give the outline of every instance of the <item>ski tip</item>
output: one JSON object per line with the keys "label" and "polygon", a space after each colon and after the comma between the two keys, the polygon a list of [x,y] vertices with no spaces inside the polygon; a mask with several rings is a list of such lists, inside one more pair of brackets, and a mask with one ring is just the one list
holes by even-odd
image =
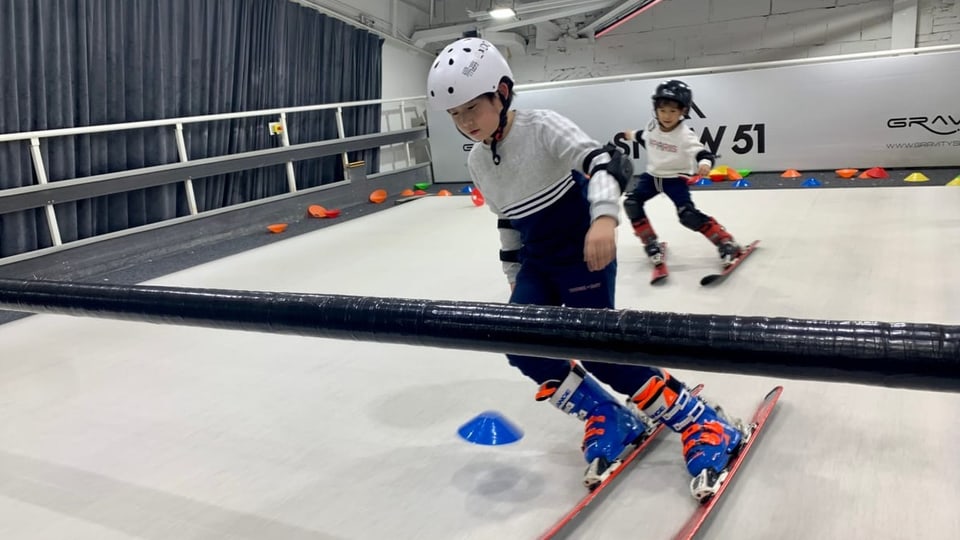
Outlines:
{"label": "ski tip", "polygon": [[702,278],[699,285],[704,286],[709,285],[719,279],[723,274],[712,274]]}
{"label": "ski tip", "polygon": [[736,260],[728,267],[721,272],[704,276],[700,281],[700,286],[707,286],[726,277],[750,255],[756,248],[760,241],[761,240],[755,240],[747,245],[740,257]]}
{"label": "ski tip", "polygon": [[768,392],[764,399],[768,399],[776,394],[780,394],[783,390],[783,386],[776,386]]}

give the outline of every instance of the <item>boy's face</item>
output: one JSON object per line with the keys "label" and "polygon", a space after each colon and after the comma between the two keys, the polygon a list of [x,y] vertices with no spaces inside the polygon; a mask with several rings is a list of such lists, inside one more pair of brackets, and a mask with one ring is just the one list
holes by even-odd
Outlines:
{"label": "boy's face", "polygon": [[686,109],[682,107],[677,103],[669,101],[663,101],[656,106],[655,110],[657,118],[663,130],[667,131],[671,130],[678,125],[686,113]]}
{"label": "boy's face", "polygon": [[448,110],[457,128],[474,141],[481,141],[490,139],[499,126],[499,115],[503,106],[499,99],[491,99],[486,96],[480,96],[460,106]]}

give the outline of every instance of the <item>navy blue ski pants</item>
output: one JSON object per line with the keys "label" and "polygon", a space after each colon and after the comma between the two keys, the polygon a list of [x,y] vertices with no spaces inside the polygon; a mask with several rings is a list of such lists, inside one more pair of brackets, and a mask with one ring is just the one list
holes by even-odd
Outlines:
{"label": "navy blue ski pants", "polygon": [[[585,263],[562,267],[543,268],[536,264],[523,264],[516,280],[516,284],[509,303],[586,308],[614,309],[617,263],[614,261],[603,270],[591,273]],[[651,377],[660,373],[654,368],[600,362],[582,361],[582,365],[599,380],[610,385],[615,391],[631,396]],[[509,363],[539,384],[552,379],[563,381],[570,371],[570,361],[508,354]]]}

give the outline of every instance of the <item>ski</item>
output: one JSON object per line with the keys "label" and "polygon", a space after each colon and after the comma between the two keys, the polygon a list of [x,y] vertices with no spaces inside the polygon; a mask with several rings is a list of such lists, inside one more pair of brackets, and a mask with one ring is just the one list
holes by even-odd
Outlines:
{"label": "ski", "polygon": [[701,286],[705,286],[722,281],[724,279],[732,272],[754,251],[760,240],[756,240],[745,248],[742,254],[727,267],[722,272],[708,275],[702,278],[700,282]]}
{"label": "ski", "polygon": [[395,200],[394,205],[404,204],[409,202],[419,200],[426,197],[435,195],[431,193],[425,193],[427,194],[414,195],[401,198]]}
{"label": "ski", "polygon": [[666,263],[667,245],[666,241],[660,243],[663,259],[663,260],[660,264],[654,265],[652,272],[650,283],[652,285],[656,284],[667,278],[669,274],[669,270]]}
{"label": "ski", "polygon": [[776,386],[768,393],[757,409],[750,424],[747,425],[748,438],[738,450],[735,456],[721,475],[722,481],[715,493],[702,500],[684,526],[674,538],[674,540],[690,540],[697,534],[731,481],[745,459],[771,414],[781,395],[783,390],[782,386]]}
{"label": "ski", "polygon": [[[662,424],[658,424],[656,428],[634,448],[628,451],[627,455],[615,469],[599,484],[585,495],[575,506],[538,538],[541,540],[547,540],[552,538],[564,529],[606,489],[649,445],[655,439],[667,428]],[[703,385],[699,384],[691,390],[691,394],[697,395],[703,390]]]}

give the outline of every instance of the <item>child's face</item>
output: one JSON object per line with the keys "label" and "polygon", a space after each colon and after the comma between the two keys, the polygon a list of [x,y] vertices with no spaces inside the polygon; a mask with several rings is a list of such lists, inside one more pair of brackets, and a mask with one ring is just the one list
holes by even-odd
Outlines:
{"label": "child's face", "polygon": [[687,110],[676,103],[668,101],[664,101],[655,107],[657,118],[663,130],[668,131],[677,126],[684,116]]}
{"label": "child's face", "polygon": [[500,112],[503,106],[499,99],[491,99],[486,96],[478,96],[478,97],[460,106],[447,110],[459,130],[475,141],[481,141],[490,139],[499,126]]}

